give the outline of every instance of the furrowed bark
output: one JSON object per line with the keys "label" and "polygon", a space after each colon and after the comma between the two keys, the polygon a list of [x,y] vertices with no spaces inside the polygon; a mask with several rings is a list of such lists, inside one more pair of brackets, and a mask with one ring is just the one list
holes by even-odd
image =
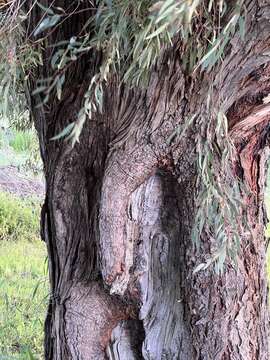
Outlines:
{"label": "furrowed bark", "polygon": [[[50,140],[75,119],[82,105],[84,92],[100,61],[100,54],[93,52],[74,63],[67,73],[67,82],[60,102],[53,95],[45,106],[36,108],[40,100],[33,96],[30,104],[39,136],[46,177],[46,199],[42,212],[42,233],[48,247],[51,295],[45,328],[45,358],[54,360],[77,359],[156,359],[221,359],[265,360],[269,357],[268,336],[267,287],[265,273],[265,249],[263,207],[264,170],[268,137],[268,105],[262,102],[270,91],[269,53],[270,7],[266,2],[249,0],[245,2],[248,16],[246,38],[244,44],[236,33],[222,62],[210,73],[184,74],[181,62],[181,47],[177,44],[165,51],[152,73],[148,89],[130,89],[113,81],[109,82],[105,92],[104,114],[96,113],[84,126],[79,143],[72,149],[70,142]],[[211,116],[206,106],[210,83],[214,85],[211,90],[215,111],[221,110],[227,114],[231,138],[235,145],[237,154],[232,165],[235,171],[248,190],[242,194],[251,234],[247,231],[242,232],[237,268],[227,264],[224,274],[217,275],[210,269],[194,274],[194,267],[211,255],[214,239],[203,233],[199,250],[190,239],[196,211],[195,206],[198,194],[196,153],[198,136],[205,136],[204,130]],[[88,9],[86,3],[74,4],[83,10],[70,18],[48,38],[48,43],[53,44],[79,33],[84,22],[95,9]],[[36,78],[51,76],[50,60],[54,50],[48,48],[43,52],[44,66],[37,69]],[[30,34],[42,15],[39,7],[34,7],[29,27]],[[195,121],[183,136],[178,137],[175,131],[194,115]],[[65,8],[70,6],[69,1],[59,0],[53,5]],[[35,90],[35,79],[31,79],[30,90]]]}

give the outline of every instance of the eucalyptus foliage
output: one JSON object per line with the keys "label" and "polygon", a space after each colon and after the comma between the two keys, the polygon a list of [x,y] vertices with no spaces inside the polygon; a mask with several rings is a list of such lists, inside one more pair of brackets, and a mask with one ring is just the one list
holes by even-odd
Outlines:
{"label": "eucalyptus foliage", "polygon": [[[90,82],[89,87],[85,95],[85,103],[71,132],[73,143],[79,140],[79,136],[83,123],[97,109],[102,110],[103,88],[111,77],[116,75],[124,82],[132,86],[147,86],[151,68],[156,64],[162,52],[177,41],[184,47],[182,62],[184,69],[188,72],[194,71],[199,67],[208,71],[221,59],[226,45],[237,26],[244,37],[244,18],[241,13],[243,0],[236,1],[232,14],[227,14],[227,6],[225,1],[181,0],[165,0],[161,1],[147,0],[132,1],[128,0],[97,0],[93,7],[93,13],[82,27],[81,35],[67,39],[58,44],[54,44],[55,51],[51,61],[53,76],[47,79],[40,79],[35,94],[42,93],[44,102],[48,101],[51,94],[55,94],[60,101],[65,79],[65,74],[70,64],[94,49],[102,52],[102,64]],[[44,13],[33,34],[36,41],[26,39],[22,29],[21,23],[26,20],[28,14],[24,14],[20,6],[24,1],[14,0],[2,16],[1,47],[1,89],[5,99],[3,109],[6,113],[8,108],[7,104],[8,100],[14,100],[14,86],[18,93],[18,89],[28,77],[33,68],[41,63],[40,46],[46,40],[47,32],[62,23],[69,14],[65,13],[64,9],[51,5],[47,8],[35,0],[33,6],[39,6]]]}
{"label": "eucalyptus foliage", "polygon": [[[22,12],[21,7],[21,2],[18,0],[12,1],[0,1],[0,92],[1,96],[0,105],[0,116],[5,117],[9,117],[13,123],[19,127],[30,127],[27,108],[26,95],[26,83],[33,70],[36,66],[41,64],[41,55],[26,36],[22,24],[27,19],[27,15]],[[21,121],[15,121],[19,119]]]}

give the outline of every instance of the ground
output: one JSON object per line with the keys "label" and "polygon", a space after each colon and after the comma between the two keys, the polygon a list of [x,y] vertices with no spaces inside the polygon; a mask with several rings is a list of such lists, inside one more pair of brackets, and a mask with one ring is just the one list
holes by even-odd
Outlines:
{"label": "ground", "polygon": [[6,166],[0,166],[0,189],[11,193],[21,197],[36,196],[42,199],[44,192],[44,183],[38,178],[34,179],[19,171],[17,167],[13,165]]}

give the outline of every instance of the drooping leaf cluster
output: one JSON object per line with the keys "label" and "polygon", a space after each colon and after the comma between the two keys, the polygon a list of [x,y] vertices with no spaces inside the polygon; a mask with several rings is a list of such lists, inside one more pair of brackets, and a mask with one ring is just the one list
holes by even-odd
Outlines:
{"label": "drooping leaf cluster", "polygon": [[[199,68],[208,71],[222,58],[225,48],[236,29],[244,36],[244,19],[242,6],[243,0],[237,0],[233,8],[227,8],[226,1],[186,0],[181,1],[175,0],[140,0],[136,1],[128,0],[97,0],[93,6],[94,12],[83,25],[79,36],[74,36],[69,39],[65,39],[55,46],[55,51],[50,62],[55,75],[46,79],[41,79],[34,94],[41,94],[45,103],[53,92],[60,100],[65,80],[65,74],[71,63],[78,61],[83,54],[89,54],[93,49],[102,53],[102,62],[98,70],[93,76],[85,95],[84,105],[78,115],[78,119],[60,134],[64,136],[68,134],[74,144],[78,141],[84,122],[97,110],[102,111],[103,89],[106,84],[113,76],[117,76],[119,80],[131,86],[147,86],[151,70],[162,57],[162,52],[169,48],[176,45],[182,48],[182,64],[185,71],[190,73]],[[46,37],[46,32],[62,23],[67,15],[63,9],[51,6],[47,9],[38,2],[37,4],[43,11],[42,21],[37,25],[34,34],[39,40]]]}
{"label": "drooping leaf cluster", "polygon": [[21,2],[18,0],[12,1],[4,1],[0,3],[0,92],[1,96],[0,101],[0,116],[9,118],[13,124],[19,128],[25,128],[30,126],[27,108],[26,93],[26,83],[34,67],[42,63],[41,56],[29,39],[26,39],[25,32],[23,28],[22,23],[26,21],[27,17],[21,10]]}
{"label": "drooping leaf cluster", "polygon": [[[143,86],[147,85],[151,68],[156,65],[165,49],[177,43],[183,49],[181,62],[186,72],[191,72],[198,68],[209,70],[221,59],[232,34],[238,27],[243,37],[244,33],[243,0],[237,0],[233,8],[227,8],[226,1],[220,0],[157,0],[97,0],[88,4],[93,8],[92,14],[82,26],[80,34],[69,39],[64,39],[58,44],[53,44],[55,51],[51,59],[51,65],[54,72],[50,78],[40,80],[35,93],[43,95],[43,101],[47,102],[51,93],[56,94],[60,100],[65,80],[65,74],[70,64],[94,49],[102,53],[102,64],[90,83],[86,93],[84,107],[78,117],[78,121],[74,124],[71,135],[74,142],[78,141],[83,122],[97,109],[102,110],[103,86],[114,75],[131,86]],[[40,64],[39,44],[45,43],[47,34],[54,28],[61,25],[65,20],[76,13],[69,14],[52,2],[48,8],[37,1],[33,2],[31,8],[39,6],[42,16],[29,40],[24,36],[21,23],[27,20],[29,14],[22,11],[23,1],[14,0],[7,3],[3,3],[0,23],[1,47],[0,51],[1,61],[1,86],[5,99],[9,99],[14,88],[20,94],[20,86],[16,88],[15,84],[22,85],[32,68]],[[3,109],[7,110],[6,103]]]}
{"label": "drooping leaf cluster", "polygon": [[[206,233],[212,244],[211,255],[195,268],[195,273],[200,270],[204,270],[213,264],[217,273],[222,272],[227,259],[232,260],[232,265],[237,265],[237,255],[240,249],[240,236],[244,225],[246,228],[246,222],[241,195],[244,185],[235,176],[233,172],[233,161],[236,157],[234,145],[231,140],[228,131],[228,122],[225,114],[221,108],[214,112],[207,123],[205,123],[205,114],[199,114],[199,122],[204,130],[203,132],[205,136],[198,136],[197,141],[197,147],[199,175],[197,179],[197,186],[199,190],[197,201],[197,210],[192,235],[192,239],[196,246],[200,247],[200,238],[203,232]],[[215,106],[211,105],[207,110],[208,115]],[[208,97],[208,107],[212,103],[210,94]],[[245,188],[245,192],[249,191]]]}

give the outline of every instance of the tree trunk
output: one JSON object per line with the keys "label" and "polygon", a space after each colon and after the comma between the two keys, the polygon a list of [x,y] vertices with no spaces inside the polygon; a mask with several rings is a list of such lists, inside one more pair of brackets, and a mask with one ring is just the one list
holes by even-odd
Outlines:
{"label": "tree trunk", "polygon": [[[51,295],[45,327],[45,358],[49,360],[78,359],[158,360],[223,359],[264,360],[269,359],[267,289],[265,270],[265,252],[263,199],[267,137],[267,117],[270,111],[261,101],[270,90],[268,61],[270,7],[262,1],[246,1],[247,17],[247,34],[244,44],[236,34],[221,65],[210,73],[188,75],[183,72],[179,47],[175,46],[162,54],[162,60],[152,72],[147,90],[130,89],[113,81],[107,86],[102,115],[97,113],[84,126],[79,142],[72,148],[71,143],[62,139],[51,141],[64,127],[74,120],[82,104],[84,92],[100,60],[99,54],[93,52],[77,61],[69,71],[61,102],[52,97],[46,105],[36,108],[41,99],[32,96],[31,107],[39,137],[46,178],[46,198],[42,212],[42,235],[48,247]],[[211,268],[194,274],[194,267],[203,262],[212,250],[213,240],[206,232],[202,234],[200,249],[196,248],[191,240],[191,231],[194,224],[198,186],[196,181],[199,171],[196,160],[197,136],[204,133],[203,129],[210,116],[206,106],[208,93],[211,89],[213,99],[222,98],[223,111],[227,114],[231,135],[237,150],[235,162],[232,166],[248,190],[242,194],[251,233],[242,233],[237,267],[228,264],[222,274],[216,275]],[[90,11],[82,11],[71,17],[46,40],[51,44],[78,34]],[[180,138],[176,137],[169,145],[168,141],[175,128],[196,113],[195,124]],[[52,48],[46,48],[43,54],[44,64],[34,76],[47,78],[51,73],[49,61],[53,53]],[[39,7],[33,7],[29,28],[30,33],[41,16]],[[65,8],[70,1],[58,0],[54,5]],[[35,82],[32,78],[29,90],[35,89]],[[82,1],[81,8],[87,7]]]}

